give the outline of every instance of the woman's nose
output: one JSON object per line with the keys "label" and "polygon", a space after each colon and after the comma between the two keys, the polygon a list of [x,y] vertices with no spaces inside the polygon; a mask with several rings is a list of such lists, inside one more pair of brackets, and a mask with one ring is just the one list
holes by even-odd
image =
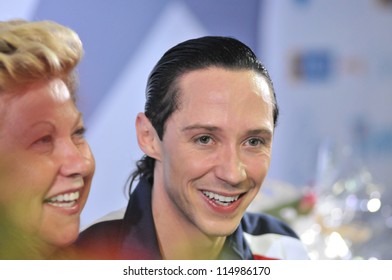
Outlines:
{"label": "woman's nose", "polygon": [[94,172],[95,164],[91,151],[87,143],[79,144],[78,145],[74,143],[71,140],[64,144],[61,151],[61,167],[60,172],[65,176],[70,176],[79,175],[86,176]]}

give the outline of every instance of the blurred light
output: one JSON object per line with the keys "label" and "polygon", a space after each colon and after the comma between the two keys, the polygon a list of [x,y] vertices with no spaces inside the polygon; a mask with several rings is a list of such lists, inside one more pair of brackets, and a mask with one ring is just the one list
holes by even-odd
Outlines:
{"label": "blurred light", "polygon": [[348,196],[347,195],[346,202],[346,206],[351,209],[356,209],[357,203],[358,203],[358,199],[357,199],[356,195],[352,194]]}
{"label": "blurred light", "polygon": [[310,260],[318,260],[320,258],[319,253],[317,250],[313,250],[309,251],[309,256]]}
{"label": "blurred light", "polygon": [[381,195],[379,191],[373,191],[370,195],[371,198],[379,198],[377,199],[381,198]]}
{"label": "blurred light", "polygon": [[342,218],[343,214],[343,210],[340,208],[335,208],[331,210],[331,215],[332,219],[340,221]]}
{"label": "blurred light", "polygon": [[321,224],[316,223],[312,225],[311,228],[312,230],[318,234],[320,234],[322,229],[320,225]]}
{"label": "blurred light", "polygon": [[293,208],[289,207],[285,207],[287,208],[284,208],[279,211],[279,215],[284,219],[290,221],[294,220],[297,216],[297,211]]}
{"label": "blurred light", "polygon": [[345,187],[348,192],[353,193],[357,191],[358,187],[358,185],[356,181],[352,179],[345,181]]}
{"label": "blurred light", "polygon": [[376,198],[373,198],[368,201],[367,206],[368,211],[373,213],[378,211],[379,210],[381,206],[381,202],[380,199]]}
{"label": "blurred light", "polygon": [[369,171],[365,170],[362,170],[361,175],[360,173],[361,181],[365,184],[367,184],[372,181],[372,175]]}
{"label": "blurred light", "polygon": [[333,185],[332,190],[335,195],[340,195],[345,189],[344,185],[340,182],[339,181],[337,182]]}
{"label": "blurred light", "polygon": [[350,252],[348,247],[346,243],[340,234],[336,232],[333,232],[327,237],[326,242],[325,254],[328,258],[332,259],[339,258],[345,258]]}
{"label": "blurred light", "polygon": [[318,232],[315,231],[311,229],[309,229],[304,232],[304,233],[301,234],[300,238],[303,243],[307,245],[310,245],[314,243],[316,239],[319,235]]}

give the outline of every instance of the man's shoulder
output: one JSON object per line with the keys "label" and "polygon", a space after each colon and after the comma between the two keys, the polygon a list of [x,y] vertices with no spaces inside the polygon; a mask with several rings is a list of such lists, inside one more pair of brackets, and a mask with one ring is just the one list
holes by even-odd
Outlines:
{"label": "man's shoulder", "polygon": [[306,248],[292,228],[286,223],[270,215],[258,213],[246,213],[241,221],[241,225],[244,237],[250,248],[255,259],[308,259],[309,257]]}
{"label": "man's shoulder", "polygon": [[244,232],[255,235],[269,234],[271,233],[283,235],[292,237],[298,239],[298,236],[292,228],[285,222],[273,216],[267,214],[261,213],[246,212],[243,217],[241,221],[241,225]]}
{"label": "man's shoulder", "polygon": [[94,240],[98,240],[113,239],[114,236],[117,236],[120,230],[122,224],[122,220],[108,220],[104,221],[101,221],[93,224],[81,232],[76,242],[78,244],[82,244],[89,241]]}

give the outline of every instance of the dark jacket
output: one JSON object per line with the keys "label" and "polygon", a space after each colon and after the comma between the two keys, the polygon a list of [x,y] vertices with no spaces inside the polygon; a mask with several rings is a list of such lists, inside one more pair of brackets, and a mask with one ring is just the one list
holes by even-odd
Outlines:
{"label": "dark jacket", "polygon": [[[153,220],[151,202],[151,184],[142,179],[132,194],[123,218],[98,222],[81,233],[76,243],[65,251],[62,258],[81,259],[124,259],[157,260],[162,259],[158,244],[156,231]],[[308,257],[304,247],[292,229],[284,223],[269,215],[252,213],[246,213],[236,231],[226,239],[223,249],[218,259],[307,259]]]}

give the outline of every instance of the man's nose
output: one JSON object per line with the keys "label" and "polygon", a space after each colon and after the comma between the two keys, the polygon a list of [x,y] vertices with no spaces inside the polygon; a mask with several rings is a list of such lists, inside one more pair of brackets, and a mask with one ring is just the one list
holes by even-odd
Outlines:
{"label": "man's nose", "polygon": [[219,155],[219,158],[216,167],[216,176],[223,181],[224,181],[233,186],[239,185],[241,183],[247,178],[247,175],[245,166],[241,159],[239,148],[233,145],[234,146],[228,146],[222,149]]}

